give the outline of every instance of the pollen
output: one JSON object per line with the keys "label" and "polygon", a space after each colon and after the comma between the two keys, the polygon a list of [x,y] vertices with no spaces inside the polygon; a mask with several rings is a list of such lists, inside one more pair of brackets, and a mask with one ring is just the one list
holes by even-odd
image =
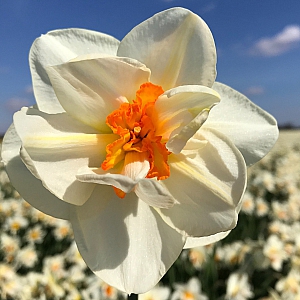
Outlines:
{"label": "pollen", "polygon": [[[155,103],[159,96],[164,93],[162,87],[148,82],[141,85],[140,88],[136,93],[136,99],[131,103],[124,103],[116,110],[107,116],[106,123],[111,129],[113,133],[120,137],[106,146],[106,157],[101,166],[102,169],[106,171],[114,167],[118,164],[123,162],[126,155],[129,151],[140,153],[147,153],[150,168],[146,178],[156,178],[159,180],[167,179],[170,175],[170,169],[167,161],[170,153],[166,147],[166,143],[162,141],[162,137],[156,135],[155,122],[154,123],[155,113]],[[115,189],[117,195],[122,198],[126,195]]]}

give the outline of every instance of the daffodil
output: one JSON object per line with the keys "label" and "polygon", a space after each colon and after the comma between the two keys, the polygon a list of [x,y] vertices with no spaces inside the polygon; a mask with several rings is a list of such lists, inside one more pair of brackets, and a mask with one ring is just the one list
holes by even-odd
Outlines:
{"label": "daffodil", "polygon": [[69,29],[52,31],[34,41],[30,54],[30,66],[37,105],[15,113],[14,120],[3,141],[2,157],[11,181],[24,199],[40,210],[52,216],[70,221],[80,253],[91,270],[109,284],[128,293],[143,293],[154,287],[177,258],[184,247],[198,246],[223,238],[236,224],[246,183],[246,164],[252,164],[264,156],[273,147],[279,133],[274,118],[251,102],[246,97],[225,85],[215,82],[216,70],[216,51],[213,37],[208,27],[200,17],[186,9],[174,8],[157,14],[134,28],[121,42],[106,34],[80,29]]}

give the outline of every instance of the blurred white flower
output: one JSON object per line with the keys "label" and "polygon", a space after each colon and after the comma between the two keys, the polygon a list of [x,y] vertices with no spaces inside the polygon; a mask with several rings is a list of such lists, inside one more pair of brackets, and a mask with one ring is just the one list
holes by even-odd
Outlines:
{"label": "blurred white flower", "polygon": [[284,247],[284,243],[279,239],[277,235],[273,235],[269,236],[264,246],[263,251],[264,255],[270,260],[271,265],[274,270],[279,271],[282,269],[282,264],[288,257]]}
{"label": "blurred white flower", "polygon": [[84,271],[80,266],[75,264],[69,268],[67,272],[68,272],[68,279],[72,282],[76,283],[77,282],[84,281],[86,275],[85,275]]}
{"label": "blurred white flower", "polygon": [[269,212],[269,206],[267,202],[262,198],[261,199],[260,197],[255,200],[256,208],[256,215],[260,217],[266,216]]}
{"label": "blurred white flower", "polygon": [[248,279],[248,275],[244,273],[241,274],[237,273],[231,273],[228,280],[227,285],[226,294],[225,298],[228,300],[244,300],[249,299],[253,297],[253,293],[251,289],[251,285],[249,283]]}
{"label": "blurred white flower", "polygon": [[43,239],[46,233],[43,229],[41,225],[39,224],[38,224],[33,227],[27,230],[25,236],[25,240],[29,243],[42,243],[43,241]]}
{"label": "blurred white flower", "polygon": [[190,261],[194,267],[195,268],[200,270],[203,264],[207,259],[208,252],[206,247],[204,246],[198,246],[200,247],[196,247],[189,250],[188,256]]}
{"label": "blurred white flower", "polygon": [[47,276],[54,277],[57,279],[60,279],[66,276],[66,272],[64,268],[64,257],[61,255],[56,255],[54,256],[45,258],[44,260],[43,271],[44,274],[47,274]]}
{"label": "blurred white flower", "polygon": [[200,281],[196,278],[192,278],[185,284],[181,284],[175,283],[174,285],[174,289],[175,289],[172,295],[171,296],[171,300],[208,300],[208,297],[204,294],[202,293],[201,289],[201,285]]}
{"label": "blurred white flower", "polygon": [[23,217],[19,199],[9,198],[7,199],[5,199],[4,204],[5,202],[4,206],[5,216],[8,217],[12,217],[16,215],[20,216],[18,217]]}
{"label": "blurred white flower", "polygon": [[46,214],[41,211],[34,208],[33,207],[31,213],[32,221],[37,222],[42,222],[44,225],[49,226],[55,226],[57,219],[51,216]]}
{"label": "blurred white flower", "polygon": [[69,222],[65,220],[56,220],[55,223],[54,235],[57,240],[59,241],[69,236],[71,236],[72,231]]}
{"label": "blurred white flower", "polygon": [[101,285],[101,289],[102,299],[116,299],[118,295],[118,290],[114,287],[103,282]]}
{"label": "blurred white flower", "polygon": [[0,298],[3,299],[16,299],[21,293],[23,287],[20,280],[19,279],[13,268],[12,268],[8,265],[0,263]]}
{"label": "blurred white flower", "polygon": [[18,264],[19,264],[28,268],[30,268],[34,266],[37,261],[38,258],[37,253],[34,247],[35,246],[30,245],[25,247],[24,247],[18,251],[16,258]]}
{"label": "blurred white flower", "polygon": [[274,217],[275,218],[279,220],[285,221],[289,221],[290,217],[289,214],[289,210],[287,202],[281,203],[277,201],[273,201],[271,204],[272,210]]}
{"label": "blurred white flower", "polygon": [[20,240],[18,236],[11,236],[5,233],[1,233],[0,240],[0,246],[2,251],[4,255],[4,260],[9,263],[12,263],[14,260],[16,255],[20,248]]}
{"label": "blurred white flower", "polygon": [[299,191],[296,193],[291,194],[288,200],[288,213],[290,217],[291,221],[299,221],[300,219],[300,193]]}
{"label": "blurred white flower", "polygon": [[59,281],[57,277],[53,275],[53,273],[46,271],[45,275],[46,277],[47,282],[45,288],[45,299],[54,298],[61,299],[64,297],[65,297],[66,292]]}
{"label": "blurred white flower", "polygon": [[282,299],[289,299],[287,298],[294,299],[296,295],[300,294],[300,274],[299,270],[292,269],[288,274],[287,276],[282,278],[276,283],[275,287],[277,291],[281,293]]}
{"label": "blurred white flower", "polygon": [[29,272],[26,276],[26,286],[32,287],[31,288],[31,293],[32,295],[34,291],[37,292],[40,286],[44,287],[47,283],[47,277],[45,274],[41,273],[33,272]]}
{"label": "blurred white flower", "polygon": [[4,227],[5,229],[10,231],[12,234],[16,234],[19,230],[27,226],[28,224],[28,220],[20,215],[16,215],[11,217],[10,217],[5,220]]}
{"label": "blurred white flower", "polygon": [[261,172],[260,177],[262,178],[262,182],[265,188],[270,192],[274,191],[275,183],[275,178],[273,174],[267,171],[263,172]]}
{"label": "blurred white flower", "polygon": [[103,282],[99,277],[95,276],[91,276],[86,279],[87,288],[81,291],[84,299],[93,300],[101,299],[102,296],[101,291],[101,287],[103,283]]}
{"label": "blurred white flower", "polygon": [[154,288],[147,292],[139,295],[139,300],[168,300],[170,295],[170,288],[169,288],[165,286],[155,286]]}
{"label": "blurred white flower", "polygon": [[68,294],[65,299],[66,300],[90,300],[86,298],[82,298],[82,296],[80,292],[74,287],[75,288],[71,290],[70,289]]}
{"label": "blurred white flower", "polygon": [[215,259],[218,260],[225,262],[227,266],[239,264],[243,262],[247,253],[251,251],[251,247],[246,243],[239,241],[232,242],[234,243],[224,245],[223,247],[217,247],[215,255]]}
{"label": "blurred white flower", "polygon": [[254,198],[252,194],[247,191],[246,191],[243,197],[242,205],[241,210],[242,211],[247,214],[250,215],[252,214],[255,208]]}
{"label": "blurred white flower", "polygon": [[8,217],[12,215],[11,208],[11,206],[9,200],[4,200],[6,201],[1,201],[0,204],[0,215],[1,213],[4,217]]}
{"label": "blurred white flower", "polygon": [[276,219],[275,220],[271,222],[268,224],[269,230],[271,234],[278,234],[278,235],[282,232],[282,228],[285,228],[287,225],[281,221]]}

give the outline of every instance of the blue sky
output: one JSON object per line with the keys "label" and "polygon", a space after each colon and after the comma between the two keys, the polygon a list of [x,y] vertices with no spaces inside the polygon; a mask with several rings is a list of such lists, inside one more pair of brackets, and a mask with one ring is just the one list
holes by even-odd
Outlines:
{"label": "blue sky", "polygon": [[247,95],[251,100],[274,115],[280,124],[291,122],[295,125],[300,126],[300,0],[294,0],[130,0],[48,0],[0,0],[0,133],[4,132],[11,123],[13,113],[22,107],[34,104],[28,60],[29,49],[34,39],[47,32],[54,29],[74,27],[90,29],[100,31],[121,39],[136,25],[159,11],[176,6],[188,8],[202,17],[211,29],[215,39],[218,55],[217,69],[218,73],[217,80],[227,84]]}

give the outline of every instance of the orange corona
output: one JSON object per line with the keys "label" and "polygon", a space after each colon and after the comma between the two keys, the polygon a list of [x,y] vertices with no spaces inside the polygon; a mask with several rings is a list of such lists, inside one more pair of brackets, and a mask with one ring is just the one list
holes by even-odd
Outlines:
{"label": "orange corona", "polygon": [[[136,93],[136,99],[131,103],[125,103],[121,104],[120,108],[108,115],[106,121],[107,125],[112,129],[113,133],[121,136],[112,143],[106,146],[106,158],[101,166],[103,170],[108,170],[116,166],[119,162],[123,161],[126,155],[129,151],[142,152],[147,153],[148,160],[150,165],[149,171],[146,177],[151,178],[156,177],[159,181],[168,178],[170,174],[170,170],[167,161],[170,153],[167,149],[165,143],[161,141],[161,136],[157,136],[155,132],[155,126],[153,120],[155,113],[155,103],[158,97],[164,92],[161,87],[148,82],[140,86],[140,88]],[[125,193],[115,188],[117,195],[122,198],[125,196]]]}

